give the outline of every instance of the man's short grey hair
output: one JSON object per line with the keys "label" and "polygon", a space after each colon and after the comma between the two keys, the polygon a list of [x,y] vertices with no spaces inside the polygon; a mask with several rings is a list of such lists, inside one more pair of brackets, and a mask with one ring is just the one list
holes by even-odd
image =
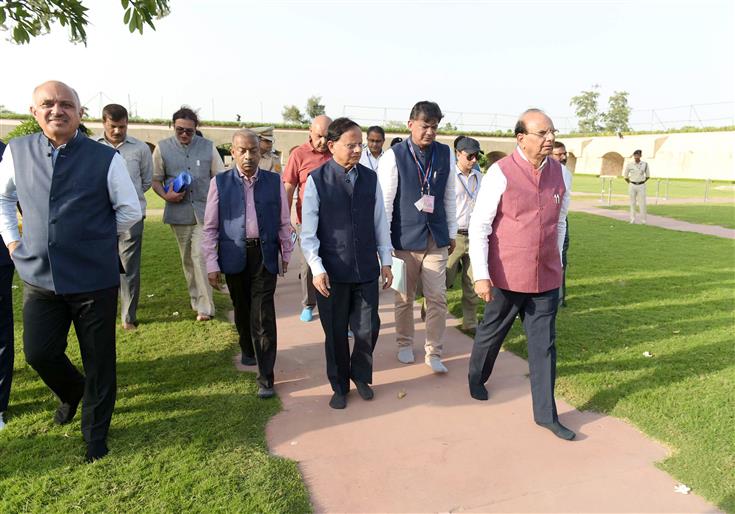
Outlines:
{"label": "man's short grey hair", "polygon": [[258,134],[254,131],[250,129],[237,129],[233,134],[232,139],[232,143],[234,143],[235,139],[239,137],[249,138],[253,138],[257,144],[260,139]]}

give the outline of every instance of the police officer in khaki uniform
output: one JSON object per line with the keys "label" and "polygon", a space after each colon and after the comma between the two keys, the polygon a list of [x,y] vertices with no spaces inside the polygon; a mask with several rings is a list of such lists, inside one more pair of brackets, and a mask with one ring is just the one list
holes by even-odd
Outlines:
{"label": "police officer in khaki uniform", "polygon": [[646,224],[646,188],[645,183],[650,177],[650,171],[647,163],[641,160],[642,154],[642,150],[635,150],[633,154],[634,161],[627,164],[625,168],[623,176],[629,184],[630,206],[630,223],[633,224],[636,218],[635,213],[636,201],[639,205],[640,219],[642,224]]}
{"label": "police officer in khaki uniform", "polygon": [[264,170],[276,172],[280,174],[282,172],[281,157],[281,153],[273,149],[274,140],[273,127],[259,127],[254,129],[253,130],[259,135],[259,144],[261,155],[261,159],[259,164],[259,168]]}

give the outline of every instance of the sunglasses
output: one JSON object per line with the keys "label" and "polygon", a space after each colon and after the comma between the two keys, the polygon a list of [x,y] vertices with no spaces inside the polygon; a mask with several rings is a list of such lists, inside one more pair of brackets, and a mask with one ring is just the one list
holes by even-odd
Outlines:
{"label": "sunglasses", "polygon": [[196,130],[191,128],[175,127],[175,130],[177,134],[182,134],[193,135],[195,131]]}
{"label": "sunglasses", "polygon": [[476,160],[479,158],[479,154],[478,153],[475,153],[467,155],[467,159],[471,161],[472,160]]}

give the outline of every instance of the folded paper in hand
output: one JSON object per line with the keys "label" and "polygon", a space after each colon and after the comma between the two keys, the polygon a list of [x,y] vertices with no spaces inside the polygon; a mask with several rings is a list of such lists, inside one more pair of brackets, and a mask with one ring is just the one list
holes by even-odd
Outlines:
{"label": "folded paper in hand", "polygon": [[392,265],[391,269],[393,276],[393,280],[391,288],[398,292],[402,294],[407,294],[407,290],[405,266],[405,262],[401,259],[394,256],[392,259]]}

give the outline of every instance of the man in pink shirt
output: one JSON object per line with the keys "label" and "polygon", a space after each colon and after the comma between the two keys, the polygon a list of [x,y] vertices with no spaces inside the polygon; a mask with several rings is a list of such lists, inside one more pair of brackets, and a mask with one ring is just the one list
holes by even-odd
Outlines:
{"label": "man in pink shirt", "polygon": [[[327,129],[332,121],[327,115],[320,115],[313,120],[309,130],[309,140],[292,151],[290,155],[282,177],[285,187],[286,195],[290,205],[297,186],[299,194],[296,207],[298,223],[302,223],[302,215],[301,211],[306,183],[309,173],[329,160],[332,156],[327,146]],[[312,320],[313,310],[316,305],[316,297],[312,273],[305,259],[303,259],[300,274],[303,295],[301,320],[307,322]]]}
{"label": "man in pink shirt", "polygon": [[277,173],[259,169],[260,154],[258,134],[250,130],[239,130],[233,135],[231,153],[236,166],[212,178],[209,189],[205,214],[202,246],[209,282],[214,287],[218,287],[223,272],[235,310],[235,320],[242,352],[241,361],[244,365],[258,365],[259,398],[274,396],[274,366],[276,358],[276,325],[274,299],[277,275],[286,271],[293,248],[293,242],[286,191]]}

